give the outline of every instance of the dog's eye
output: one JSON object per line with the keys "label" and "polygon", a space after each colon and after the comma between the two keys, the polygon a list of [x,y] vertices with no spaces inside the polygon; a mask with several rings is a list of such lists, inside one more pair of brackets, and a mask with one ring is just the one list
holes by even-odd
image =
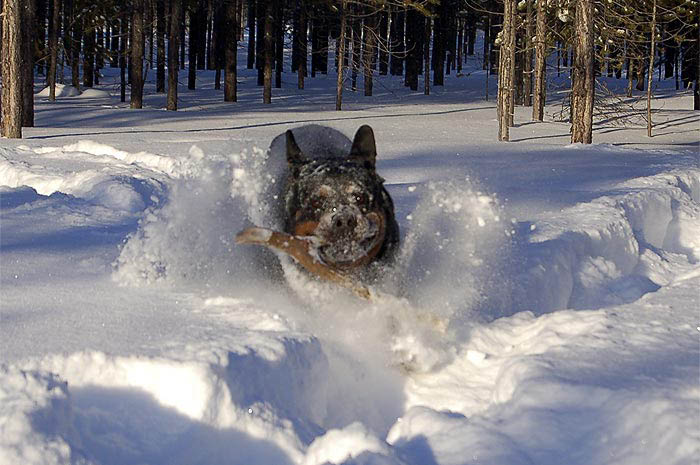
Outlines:
{"label": "dog's eye", "polygon": [[323,204],[323,199],[319,198],[321,197],[316,197],[311,200],[311,207],[315,210],[317,210],[321,208]]}
{"label": "dog's eye", "polygon": [[355,194],[354,199],[357,205],[366,205],[367,203],[367,197],[365,194],[359,193],[360,194]]}

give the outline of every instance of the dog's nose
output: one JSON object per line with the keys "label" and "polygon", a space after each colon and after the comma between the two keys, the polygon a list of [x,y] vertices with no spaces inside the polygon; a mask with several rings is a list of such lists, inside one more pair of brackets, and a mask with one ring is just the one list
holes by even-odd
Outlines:
{"label": "dog's nose", "polygon": [[349,232],[355,229],[357,222],[355,216],[349,213],[339,213],[333,217],[333,224],[335,229],[339,232]]}

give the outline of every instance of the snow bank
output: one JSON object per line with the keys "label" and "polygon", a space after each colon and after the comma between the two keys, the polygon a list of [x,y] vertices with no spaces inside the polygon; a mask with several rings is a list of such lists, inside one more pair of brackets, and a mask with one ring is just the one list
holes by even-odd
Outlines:
{"label": "snow bank", "polygon": [[111,97],[110,93],[104,90],[97,89],[91,88],[86,88],[76,97],[81,99],[102,98],[109,98]]}
{"label": "snow bank", "polygon": [[[56,98],[63,97],[74,97],[80,95],[80,91],[72,86],[56,83],[55,86]],[[34,95],[41,97],[49,97],[50,93],[50,87],[46,87]]]}
{"label": "snow bank", "polygon": [[596,308],[607,305],[632,301],[668,282],[668,275],[673,275],[676,270],[663,270],[655,257],[677,254],[682,255],[686,264],[698,263],[699,254],[700,208],[697,201],[700,190],[700,170],[685,170],[677,172],[635,179],[614,187],[615,194],[603,196],[592,201],[568,208],[557,214],[544,217],[532,225],[532,233],[522,248],[528,270],[517,292],[519,307],[544,312],[565,308]]}
{"label": "snow bank", "polygon": [[71,463],[71,447],[63,437],[70,435],[71,407],[67,392],[67,385],[53,375],[43,373],[9,369],[5,366],[0,366],[0,463],[9,464],[15,463],[45,465]]}
{"label": "snow bank", "polygon": [[143,151],[132,153],[104,144],[89,140],[81,140],[77,142],[59,147],[46,146],[33,149],[25,148],[39,154],[44,158],[76,159],[89,161],[97,163],[112,164],[119,162],[130,165],[135,165],[168,175],[172,177],[177,177],[189,174],[192,168],[189,159],[183,157],[158,155]]}
{"label": "snow bank", "polygon": [[302,465],[342,464],[350,462],[359,465],[367,464],[382,465],[397,465],[401,462],[393,457],[388,444],[367,430],[361,423],[355,422],[341,430],[334,429],[315,439],[309,447]]}
{"label": "snow bank", "polygon": [[[185,461],[197,460],[210,463],[301,463],[305,443],[315,435],[324,415],[324,380],[327,376],[327,363],[317,340],[304,336],[295,337],[289,332],[271,332],[269,324],[265,330],[230,335],[230,343],[218,348],[207,343],[171,348],[167,357],[115,356],[99,352],[83,352],[66,355],[55,355],[25,363],[23,369],[12,366],[2,368],[2,422],[3,438],[0,442],[0,457],[21,458],[21,463],[75,463],[78,457],[91,463],[124,463],[148,456],[157,463],[172,463],[182,451],[171,448],[173,441],[187,438],[188,447],[193,447]],[[242,447],[250,450],[233,458],[223,451]],[[225,301],[215,300],[206,304],[208,309],[229,304]],[[193,430],[199,430],[198,439],[191,437]],[[49,373],[61,373],[60,379]]]}
{"label": "snow bank", "polygon": [[[72,86],[56,83],[56,98],[74,97],[82,99],[111,98],[110,92],[104,90],[93,88],[86,88],[81,91]],[[47,86],[39,92],[35,94],[35,96],[48,98],[50,94],[50,87]]]}
{"label": "snow bank", "polygon": [[[104,167],[101,163],[94,165],[87,163],[83,169],[75,170],[66,167],[66,160],[86,159],[79,144],[66,146],[62,149],[50,148],[37,149],[35,153],[40,155],[41,163],[36,163],[34,158],[29,158],[24,162],[9,156],[7,149],[0,149],[0,185],[15,188],[27,186],[44,196],[49,196],[55,193],[67,194],[112,209],[138,213],[162,196],[162,186],[158,181],[157,176],[147,178],[131,173],[122,166]],[[25,152],[30,152],[28,148],[18,147]]]}

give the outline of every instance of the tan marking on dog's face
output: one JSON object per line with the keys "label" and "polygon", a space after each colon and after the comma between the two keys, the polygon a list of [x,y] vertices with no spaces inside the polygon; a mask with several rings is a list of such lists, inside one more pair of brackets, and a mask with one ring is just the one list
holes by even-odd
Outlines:
{"label": "tan marking on dog's face", "polygon": [[318,222],[312,221],[306,221],[295,225],[294,230],[294,236],[313,236],[318,226]]}
{"label": "tan marking on dog's face", "polygon": [[329,197],[334,194],[333,193],[333,189],[329,186],[325,185],[320,185],[322,186],[319,186],[315,193],[315,195],[323,197]]}

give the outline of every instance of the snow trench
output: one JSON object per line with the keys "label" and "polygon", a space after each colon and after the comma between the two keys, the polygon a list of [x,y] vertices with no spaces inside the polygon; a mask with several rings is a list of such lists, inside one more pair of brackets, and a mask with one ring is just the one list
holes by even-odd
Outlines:
{"label": "snow trench", "polygon": [[690,266],[699,262],[700,253],[700,170],[690,170],[634,179],[619,185],[613,191],[590,202],[576,205],[556,214],[548,215],[531,224],[529,232],[520,238],[520,250],[526,273],[515,278],[522,283],[516,286],[515,294],[521,308],[541,313],[567,308],[590,309],[631,302],[669,282],[668,274],[674,275],[672,271],[664,268],[664,257],[670,254],[681,255]]}
{"label": "snow trench", "polygon": [[[602,309],[630,303],[673,284],[691,292],[700,258],[700,170],[679,171],[630,180],[588,203],[545,214],[531,222],[505,225],[492,198],[471,187],[456,191],[453,185],[427,188],[427,201],[417,209],[418,216],[428,216],[406,237],[418,250],[433,247],[436,252],[458,246],[462,259],[437,255],[435,275],[422,268],[409,282],[408,299],[387,299],[356,313],[368,319],[355,322],[343,314],[359,309],[341,296],[324,322],[339,327],[338,332],[315,333],[302,316],[309,309],[293,297],[288,309],[265,308],[265,302],[246,303],[219,297],[202,302],[200,312],[218,312],[245,323],[231,326],[227,334],[167,350],[155,356],[111,356],[100,351],[53,355],[21,364],[0,366],[0,463],[77,464],[159,463],[364,464],[464,463],[469,460],[495,464],[563,463],[561,450],[579,447],[567,463],[639,463],[640,459],[664,460],[664,452],[686,464],[698,449],[692,436],[694,391],[681,383],[664,391],[636,393],[617,379],[599,387],[581,384],[574,374],[560,375],[555,366],[570,357],[565,348],[585,343],[596,351],[610,347],[601,335],[611,320]],[[248,165],[220,172],[203,163],[186,166],[191,172],[171,191],[174,197],[197,193],[195,202],[137,204],[122,193],[113,197],[100,188],[104,173],[85,171],[81,179],[62,176],[63,185],[46,173],[30,173],[0,157],[0,176],[12,186],[29,185],[44,195],[66,190],[89,199],[92,192],[103,205],[146,210],[139,229],[121,251],[114,278],[122,284],[159,282],[168,274],[209,283],[211,275],[230,276],[230,261],[218,259],[232,248],[220,209],[240,213],[235,226],[245,226],[245,215],[265,217],[253,191],[261,189],[259,180],[247,179]],[[426,335],[425,324],[405,318],[410,324],[393,333],[367,327],[374,313],[383,317],[425,310],[455,321],[475,315],[468,310],[480,304],[470,285],[487,294],[486,302],[500,302],[503,306],[439,345]],[[122,163],[141,163],[172,177],[171,168],[146,155],[133,160],[121,153],[90,145],[65,151],[89,150]],[[656,450],[616,448],[619,456],[587,455],[609,441],[620,446],[665,432]],[[482,267],[490,252],[501,246],[510,254],[507,268],[498,265],[501,288],[478,274],[495,271]],[[172,244],[196,242],[201,263],[176,253]],[[417,364],[386,366],[394,360],[380,351],[408,352]],[[428,255],[404,250],[403,263],[429,267]],[[114,174],[108,172],[108,183],[134,190]],[[666,400],[672,398],[689,407],[677,412]],[[332,339],[350,328],[354,333],[335,345]],[[556,427],[571,414],[581,423]],[[531,430],[548,425],[543,438],[534,437]],[[603,412],[610,413],[601,431],[595,429]],[[185,178],[193,174],[204,175],[202,185]],[[385,336],[380,344],[347,350]],[[201,211],[201,202],[218,205],[213,211]],[[629,414],[653,406],[653,415]],[[460,266],[480,272],[459,276]],[[247,201],[230,204],[231,193]],[[202,162],[201,151],[191,152],[193,160]],[[437,227],[440,239],[426,235]],[[488,299],[501,291],[509,298]],[[677,284],[684,272],[689,281]],[[154,187],[147,196],[162,194]],[[447,292],[442,308],[437,300]]]}

